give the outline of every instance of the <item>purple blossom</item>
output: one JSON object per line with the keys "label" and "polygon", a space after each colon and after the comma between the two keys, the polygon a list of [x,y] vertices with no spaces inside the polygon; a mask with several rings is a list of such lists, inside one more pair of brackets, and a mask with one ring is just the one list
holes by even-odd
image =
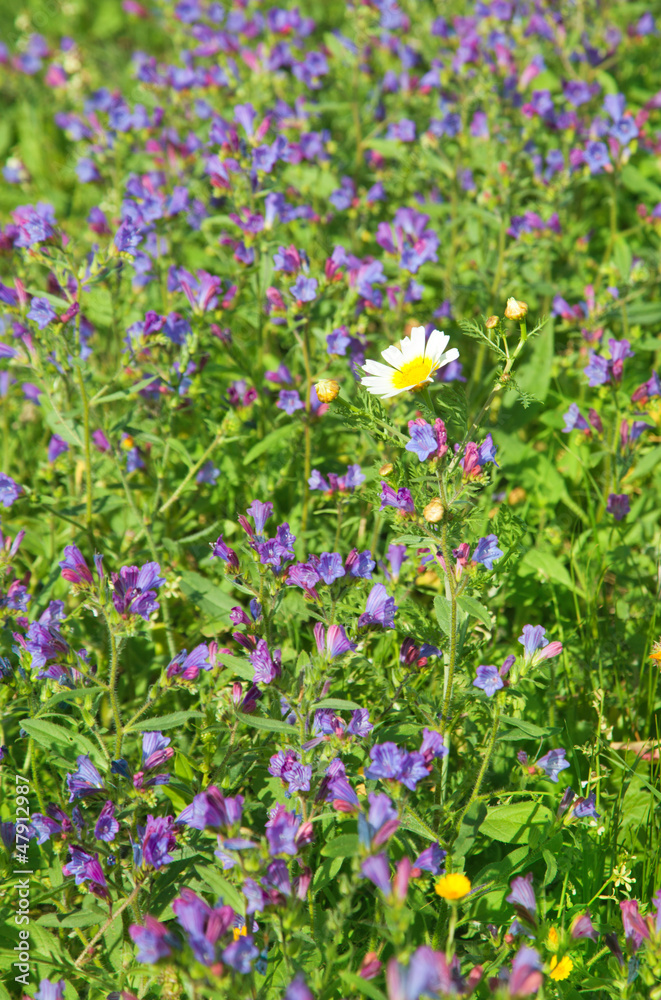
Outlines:
{"label": "purple blossom", "polygon": [[233,798],[226,798],[216,786],[212,785],[194,797],[193,802],[184,809],[174,821],[178,824],[182,823],[197,829],[228,827],[239,822],[241,818],[244,799],[240,794]]}
{"label": "purple blossom", "polygon": [[75,545],[65,546],[64,553],[64,559],[59,562],[62,573],[62,577],[69,582],[80,585],[84,583],[93,584],[93,579],[92,574],[81,552]]}
{"label": "purple blossom", "polygon": [[48,447],[48,460],[51,464],[55,462],[59,455],[69,450],[69,446],[67,442],[59,436],[55,434],[50,439]]}
{"label": "purple blossom", "polygon": [[396,491],[386,482],[382,480],[381,485],[381,504],[379,510],[382,510],[389,506],[393,507],[404,512],[415,513],[415,508],[410,491],[406,488],[401,488]]}
{"label": "purple blossom", "polygon": [[129,933],[138,950],[136,957],[138,962],[145,964],[154,964],[162,958],[166,958],[171,955],[175,940],[168,928],[149,914],[146,914],[144,926],[136,924],[129,925]]}
{"label": "purple blossom", "polygon": [[254,669],[253,684],[269,684],[279,676],[281,672],[281,661],[280,650],[275,650],[272,656],[265,640],[260,639],[254,651],[248,655]]}
{"label": "purple blossom", "polygon": [[40,980],[39,989],[35,995],[35,1000],[64,1000],[65,982],[63,979],[56,982],[45,979]]}
{"label": "purple blossom", "polygon": [[209,460],[201,467],[196,476],[196,482],[199,484],[215,485],[216,482],[220,474],[220,470],[214,466],[213,462]]}
{"label": "purple blossom", "polygon": [[99,815],[94,831],[94,835],[96,839],[108,842],[114,840],[119,830],[119,824],[114,815],[115,807],[113,802],[108,799],[104,805]]}
{"label": "purple blossom", "polygon": [[345,572],[341,557],[338,553],[333,553],[323,552],[320,557],[310,557],[310,560],[314,566],[321,580],[329,586],[336,580],[344,576]]}
{"label": "purple blossom", "polygon": [[316,278],[308,278],[301,274],[290,288],[290,292],[297,301],[301,303],[312,302],[316,297],[318,282]]}
{"label": "purple blossom", "polygon": [[73,774],[69,773],[65,777],[70,795],[69,802],[84,796],[94,794],[103,788],[103,781],[99,773],[87,755],[78,755],[77,760],[77,770]]}
{"label": "purple blossom", "polygon": [[593,790],[586,798],[579,798],[575,803],[573,807],[574,816],[578,818],[585,818],[590,817],[596,819],[600,817],[595,808],[596,802],[596,794]]}
{"label": "purple blossom", "polygon": [[500,559],[504,553],[498,548],[498,539],[494,533],[480,539],[471,558],[474,563],[480,563],[484,565],[486,569],[492,570],[494,561]]}
{"label": "purple blossom", "polygon": [[281,803],[274,807],[266,824],[266,833],[270,855],[283,854],[295,855],[297,850],[296,839],[300,824],[300,818],[296,812],[288,812]]}
{"label": "purple blossom", "polygon": [[224,963],[232,968],[236,971],[245,975],[249,974],[252,969],[252,963],[259,956],[259,951],[254,944],[251,935],[240,936],[226,947],[222,953],[222,959]]}
{"label": "purple blossom", "polygon": [[536,767],[542,770],[551,781],[557,783],[559,779],[559,775],[562,770],[570,767],[570,763],[565,758],[566,751],[562,748],[553,749],[536,761]]}
{"label": "purple blossom", "polygon": [[304,409],[304,405],[297,390],[281,390],[279,393],[276,407],[291,416],[298,410]]}
{"label": "purple blossom", "polygon": [[414,868],[430,872],[434,875],[439,875],[442,870],[442,863],[446,856],[446,851],[442,849],[439,843],[435,842],[429,847],[423,850],[413,863]]}
{"label": "purple blossom", "polygon": [[140,568],[133,566],[126,566],[121,568],[119,574],[115,573],[111,575],[113,590],[112,596],[115,609],[123,616],[135,614],[148,621],[151,614],[161,606],[155,599],[157,595],[154,588],[159,587],[165,582],[165,578],[160,577],[160,565],[155,562],[149,562]]}
{"label": "purple blossom", "polygon": [[93,856],[77,846],[69,846],[69,851],[71,855],[71,860],[61,868],[64,876],[75,876],[75,884],[79,885],[89,880],[91,884],[89,888],[94,894],[104,898],[108,897],[107,884],[97,854]]}
{"label": "purple blossom", "polygon": [[33,297],[30,308],[27,314],[27,318],[35,322],[39,329],[43,329],[58,317],[49,301],[47,299],[39,297]]}
{"label": "purple blossom", "polygon": [[147,824],[141,834],[141,845],[144,864],[157,869],[173,860],[169,852],[176,847],[176,840],[173,828],[173,816],[161,817],[155,817],[150,814],[147,819]]}
{"label": "purple blossom", "polygon": [[518,876],[510,883],[511,891],[510,895],[506,897],[507,901],[513,904],[519,917],[536,927],[536,898],[532,887],[533,877],[532,872],[525,876]]}
{"label": "purple blossom", "polygon": [[364,860],[361,866],[361,873],[382,891],[386,896],[390,894],[391,889],[390,878],[390,867],[387,855],[382,853],[368,857]]}
{"label": "purple blossom", "polygon": [[0,503],[6,508],[11,507],[18,497],[23,491],[21,486],[14,481],[11,477],[0,471]]}
{"label": "purple blossom", "polygon": [[592,923],[589,910],[583,914],[578,916],[573,922],[571,926],[571,935],[573,939],[589,938],[595,942],[598,938],[598,934]]}
{"label": "purple blossom", "polygon": [[627,495],[610,494],[608,497],[606,510],[618,521],[622,520],[630,513],[630,501]]}
{"label": "purple blossom", "polygon": [[389,575],[392,580],[396,582],[399,578],[403,563],[409,559],[406,553],[406,545],[390,544],[386,556],[389,566]]}
{"label": "purple blossom", "polygon": [[577,429],[586,431],[590,431],[590,426],[580,413],[578,405],[572,402],[566,414],[564,414],[565,425],[562,429],[564,433],[570,433],[572,430]]}
{"label": "purple blossom", "polygon": [[394,616],[397,608],[392,597],[388,597],[385,586],[379,583],[373,586],[367,599],[365,612],[358,618],[358,628],[373,624],[388,628],[394,627]]}
{"label": "purple blossom", "polygon": [[370,551],[366,550],[360,553],[354,547],[345,560],[345,568],[349,571],[351,576],[364,579],[371,579],[372,573],[376,566],[375,562],[372,558]]}
{"label": "purple blossom", "polygon": [[509,980],[509,996],[514,997],[528,996],[537,992],[542,984],[543,976],[541,971],[542,965],[539,954],[534,948],[524,945],[519,949],[512,963],[512,970]]}
{"label": "purple blossom", "polygon": [[346,734],[363,738],[367,736],[373,729],[373,725],[369,720],[369,710],[361,708],[353,710],[351,719],[346,730]]}
{"label": "purple blossom", "polygon": [[235,551],[228,547],[221,534],[213,546],[211,556],[223,559],[233,570],[239,570],[239,564],[238,557]]}
{"label": "purple blossom", "polygon": [[634,951],[637,951],[643,940],[650,938],[650,929],[646,921],[640,914],[638,908],[639,905],[637,900],[621,900],[620,907],[622,916],[623,926],[627,943],[631,943]]}
{"label": "purple blossom", "polygon": [[408,752],[400,748],[395,743],[387,742],[382,744],[376,744],[370,751],[370,758],[372,762],[365,772],[365,777],[372,779],[397,780],[411,790],[415,790],[417,783],[429,775],[423,755],[417,752]]}
{"label": "purple blossom", "polygon": [[493,665],[481,665],[477,667],[477,676],[472,685],[482,689],[488,697],[492,697],[496,691],[504,687],[504,682],[497,667]]}

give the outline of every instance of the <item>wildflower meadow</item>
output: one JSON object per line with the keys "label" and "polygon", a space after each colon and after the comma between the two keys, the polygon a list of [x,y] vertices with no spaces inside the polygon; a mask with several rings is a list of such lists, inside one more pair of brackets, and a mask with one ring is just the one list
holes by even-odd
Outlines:
{"label": "wildflower meadow", "polygon": [[661,379],[661,2],[578,0],[238,0],[1,0],[0,22],[0,1000],[444,1000],[455,997],[661,1000]]}

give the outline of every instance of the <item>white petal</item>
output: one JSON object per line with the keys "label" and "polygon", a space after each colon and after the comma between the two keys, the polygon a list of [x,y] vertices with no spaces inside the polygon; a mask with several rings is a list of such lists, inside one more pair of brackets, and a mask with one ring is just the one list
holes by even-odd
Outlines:
{"label": "white petal", "polygon": [[393,368],[376,361],[371,360],[367,360],[363,367],[369,374],[377,376],[392,378],[393,372]]}
{"label": "white petal", "polygon": [[400,369],[404,363],[406,359],[401,350],[395,345],[391,345],[380,354],[393,368]]}
{"label": "white petal", "polygon": [[422,326],[411,329],[410,340],[414,354],[413,356],[422,358],[425,354],[425,340],[426,342],[425,328]]}
{"label": "white petal", "polygon": [[438,330],[433,330],[427,343],[426,352],[426,356],[435,360],[440,360],[442,354],[449,342],[449,336]]}
{"label": "white petal", "polygon": [[459,352],[457,348],[452,348],[445,353],[442,357],[438,366],[439,368],[443,367],[449,363],[458,359],[459,357]]}

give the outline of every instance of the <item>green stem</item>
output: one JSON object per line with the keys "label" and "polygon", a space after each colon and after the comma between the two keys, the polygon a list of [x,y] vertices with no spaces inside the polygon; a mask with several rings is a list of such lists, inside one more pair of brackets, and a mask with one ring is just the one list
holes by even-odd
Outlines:
{"label": "green stem", "polygon": [[92,474],[91,451],[90,418],[90,409],[81,366],[77,365],[76,370],[77,380],[80,391],[83,409],[84,445],[86,486],[86,524],[93,549],[92,520]]}
{"label": "green stem", "polygon": [[162,514],[177,500],[191,480],[197,473],[204,464],[207,459],[220,442],[222,438],[222,431],[219,430],[211,444],[207,448],[199,460],[191,468],[185,477],[175,491],[168,500],[163,503],[159,509],[158,513]]}
{"label": "green stem", "polygon": [[108,686],[116,733],[115,758],[119,759],[121,755],[121,751],[123,735],[123,730],[117,694],[117,682],[118,678],[119,662],[116,638],[111,624],[105,612],[103,612],[109,634],[110,646],[110,665]]}
{"label": "green stem", "polygon": [[131,906],[137,898],[139,890],[137,885],[130,894],[109,918],[103,926],[92,939],[86,949],[83,951],[74,964],[74,968],[80,968],[84,961],[91,956],[92,949],[108,929],[127,907]]}
{"label": "green stem", "polygon": [[456,828],[458,833],[464,818],[471,806],[478,798],[483,780],[489,766],[496,742],[500,718],[500,699],[498,699],[494,711],[494,716],[485,751],[472,793],[468,802],[461,814]]}
{"label": "green stem", "polygon": [[306,376],[305,422],[304,433],[304,472],[303,499],[301,521],[301,537],[306,532],[309,508],[309,498],[310,490],[308,481],[311,473],[311,429],[310,425],[311,407],[311,396],[312,380],[310,364],[309,339],[309,327],[307,321],[304,326],[302,345],[303,345],[303,358]]}

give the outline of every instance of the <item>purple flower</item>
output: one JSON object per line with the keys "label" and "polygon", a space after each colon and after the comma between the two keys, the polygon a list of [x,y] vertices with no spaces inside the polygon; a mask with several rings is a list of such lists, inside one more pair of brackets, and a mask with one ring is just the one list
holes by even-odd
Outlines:
{"label": "purple flower", "polygon": [[375,569],[376,564],[371,555],[370,551],[366,550],[360,553],[354,547],[345,560],[345,567],[349,571],[351,576],[358,578],[371,579],[373,570]]}
{"label": "purple flower", "polygon": [[80,550],[75,545],[65,546],[64,553],[64,559],[59,562],[63,578],[68,581],[77,584],[88,583],[93,584],[93,577]]}
{"label": "purple flower", "polygon": [[[329,626],[327,634],[325,638],[326,650],[330,659],[356,649],[356,644],[351,642],[346,635],[343,627],[336,624]],[[319,622],[317,627],[320,628],[321,645],[318,650],[321,652],[324,644],[323,627]]]}
{"label": "purple flower", "polygon": [[296,838],[300,825],[300,818],[296,812],[288,812],[281,803],[274,807],[266,824],[266,833],[270,854],[275,855],[283,853],[291,855],[296,854]]}
{"label": "purple flower", "polygon": [[54,463],[59,455],[69,450],[69,446],[66,441],[56,434],[51,437],[48,447],[48,460],[50,464]]}
{"label": "purple flower", "polygon": [[60,823],[53,819],[40,813],[33,813],[31,817],[31,824],[37,835],[37,843],[42,844],[48,841],[52,835],[62,832],[62,827]]}
{"label": "purple flower", "polygon": [[259,639],[255,650],[248,656],[254,668],[253,684],[269,684],[281,674],[281,661],[280,650],[275,650],[272,656],[265,640]]}
{"label": "purple flower", "polygon": [[578,405],[572,402],[566,414],[564,414],[565,426],[562,432],[569,433],[575,429],[590,431],[590,426],[580,413]]}
{"label": "purple flower", "polygon": [[145,926],[134,924],[130,925],[129,932],[132,940],[138,949],[137,958],[138,962],[145,964],[154,964],[162,958],[168,958],[171,954],[171,949],[176,940],[166,926],[147,913],[145,917]]}
{"label": "purple flower", "polygon": [[228,965],[236,971],[245,974],[249,974],[252,969],[252,962],[259,956],[259,951],[254,944],[251,935],[240,936],[226,947],[222,953],[222,959],[224,963]]}
{"label": "purple flower", "polygon": [[595,808],[596,802],[596,794],[593,790],[588,796],[587,799],[583,798],[579,798],[573,806],[573,812],[575,817],[580,818],[585,818],[590,817],[596,819],[600,817]]}
{"label": "purple flower", "polygon": [[589,363],[584,369],[584,373],[588,378],[588,386],[595,387],[608,383],[610,372],[609,360],[591,351]]}
{"label": "purple flower", "polygon": [[390,544],[386,555],[389,565],[389,575],[392,580],[396,582],[399,578],[400,573],[403,562],[407,561],[409,557],[406,554],[406,546],[402,545]]}
{"label": "purple flower", "polygon": [[216,786],[212,785],[194,797],[193,802],[184,809],[174,821],[178,824],[182,823],[199,830],[203,830],[208,827],[212,828],[227,827],[239,822],[241,818],[244,799],[240,794],[234,798],[225,798],[222,793]]}
{"label": "purple flower", "polygon": [[583,914],[578,916],[573,922],[571,926],[571,935],[573,939],[589,938],[595,942],[598,938],[598,934],[592,923],[589,910]]}
{"label": "purple flower", "polygon": [[176,848],[176,840],[173,828],[173,816],[161,817],[155,817],[150,814],[147,819],[147,823],[141,835],[142,841],[142,854],[145,864],[157,869],[173,861],[172,857],[168,852]]}
{"label": "purple flower", "polygon": [[494,533],[480,539],[472,556],[473,563],[481,563],[489,570],[493,569],[493,562],[502,557],[504,553],[498,548],[498,539]]}
{"label": "purple flower", "polygon": [[361,866],[361,873],[382,891],[385,895],[389,895],[391,890],[390,877],[390,868],[388,858],[385,853],[367,857],[363,862]]}
{"label": "purple flower", "polygon": [[367,818],[361,812],[358,817],[358,829],[360,842],[364,846],[370,848],[379,846],[387,841],[394,833],[400,825],[398,813],[388,796],[384,794],[369,793],[369,812]]}
{"label": "purple flower", "polygon": [[472,685],[481,688],[485,692],[488,697],[492,697],[496,691],[503,688],[504,684],[498,668],[493,665],[481,665],[477,667],[477,676]]}
{"label": "purple flower", "polygon": [[94,794],[103,788],[103,780],[88,756],[80,754],[77,758],[77,770],[73,774],[67,773],[66,778],[67,786],[70,794],[69,803],[82,796]]}
{"label": "purple flower", "polygon": [[196,482],[199,484],[215,485],[216,482],[220,474],[220,470],[214,466],[213,462],[209,460],[201,467],[196,476]]}
{"label": "purple flower", "polygon": [[296,753],[292,750],[286,753],[280,751],[270,758],[268,770],[271,775],[282,778],[283,783],[287,784],[289,793],[301,791],[309,791],[312,770],[310,766],[301,764]]}
{"label": "purple flower", "polygon": [[608,498],[606,509],[608,513],[612,514],[617,521],[624,519],[630,513],[630,504],[629,497],[625,495],[610,494]]}
{"label": "purple flower", "polygon": [[89,887],[91,892],[102,898],[108,898],[107,883],[96,853],[94,857],[77,846],[69,846],[69,851],[71,855],[71,860],[61,868],[64,876],[75,876],[75,884],[79,885],[88,880],[92,883]]}
{"label": "purple flower", "polygon": [[287,988],[284,996],[284,1000],[313,1000],[315,999],[305,983],[305,979],[302,973],[298,973]]}
{"label": "purple flower", "polygon": [[11,507],[18,497],[23,491],[21,486],[5,473],[0,472],[0,503],[6,508]]}
{"label": "purple flower", "polygon": [[429,847],[422,851],[420,855],[415,860],[413,864],[414,868],[430,872],[434,875],[440,874],[442,869],[442,863],[446,856],[446,851],[440,847],[440,843],[436,842]]}
{"label": "purple flower", "polygon": [[142,755],[141,766],[144,771],[151,771],[161,766],[171,758],[174,754],[174,749],[169,746],[171,739],[168,737],[164,737],[160,731],[150,731],[143,733],[142,741]]}
{"label": "purple flower", "polygon": [[524,658],[530,665],[534,665],[543,659],[547,659],[559,655],[563,648],[561,643],[557,641],[548,643],[545,634],[545,629],[541,626],[533,626],[529,624],[523,627],[522,635],[517,639],[524,647]]}
{"label": "purple flower", "polygon": [[290,288],[290,292],[299,303],[304,303],[313,301],[316,297],[318,282],[316,278],[308,278],[301,274]]}
{"label": "purple flower", "polygon": [[223,559],[232,569],[239,570],[239,564],[238,557],[235,551],[228,547],[221,534],[213,546],[211,556]]}
{"label": "purple flower", "polygon": [[27,318],[35,322],[39,329],[43,329],[55,319],[57,315],[47,299],[38,297],[33,297],[30,308],[27,314]]}
{"label": "purple flower", "polygon": [[121,253],[125,252],[131,254],[135,251],[142,240],[143,236],[141,229],[127,220],[123,220],[114,238],[114,243],[117,250]]}
{"label": "purple flower", "polygon": [[169,678],[176,676],[181,676],[183,680],[196,680],[199,675],[200,669],[207,671],[213,669],[209,660],[209,647],[205,644],[200,644],[192,650],[190,654],[184,649],[171,661],[167,668],[166,675]]}
{"label": "purple flower", "polygon": [[631,942],[634,951],[637,951],[643,940],[650,938],[650,929],[647,923],[638,911],[638,900],[622,900],[620,904],[622,916],[623,926],[627,943]]}
{"label": "purple flower", "polygon": [[414,513],[415,509],[410,491],[406,488],[400,488],[397,492],[386,482],[382,481],[381,486],[382,490],[381,495],[381,504],[379,509],[382,510],[390,506],[405,512]]}
{"label": "purple flower", "polygon": [[605,143],[598,141],[588,142],[583,153],[585,162],[588,166],[590,173],[593,175],[600,173],[605,167],[610,165],[610,160],[608,152],[608,148]]}
{"label": "purple flower", "polygon": [[415,420],[409,421],[409,432],[411,439],[406,445],[406,450],[417,455],[420,462],[424,461],[436,451],[437,443],[431,426],[425,421],[421,419],[420,421]]}
{"label": "purple flower", "polygon": [[149,562],[140,568],[133,566],[126,566],[121,568],[119,574],[113,573],[111,577],[113,588],[112,598],[115,608],[121,616],[133,614],[141,616],[147,622],[151,613],[158,609],[160,605],[155,599],[157,595],[155,588],[160,586],[165,582],[165,578],[160,577],[160,565],[155,562]]}
{"label": "purple flower", "polygon": [[373,730],[373,725],[369,720],[369,710],[360,708],[360,709],[353,710],[351,719],[346,730],[347,735],[351,735],[359,737],[365,737]]}
{"label": "purple flower", "polygon": [[512,970],[509,980],[509,996],[514,997],[525,997],[537,992],[542,984],[543,976],[541,971],[542,965],[539,954],[534,948],[524,945],[519,949],[512,963]]}
{"label": "purple flower", "polygon": [[510,884],[512,892],[506,897],[507,901],[513,904],[519,917],[536,927],[536,900],[532,885],[533,877],[531,872],[528,875],[515,877]]}
{"label": "purple flower", "polygon": [[395,743],[388,742],[381,744],[376,744],[370,751],[370,758],[372,762],[365,772],[365,777],[372,779],[397,780],[411,790],[415,790],[417,782],[428,776],[428,772],[423,755],[416,752],[410,753],[400,748]]}
{"label": "purple flower", "polygon": [[108,799],[104,805],[99,815],[97,822],[95,826],[94,835],[96,839],[108,842],[114,840],[119,830],[119,823],[114,817],[114,813],[115,807],[113,802]]}
{"label": "purple flower", "polygon": [[42,979],[39,985],[39,989],[35,995],[35,1000],[64,1000],[65,981],[61,980],[54,982],[47,979]]}
{"label": "purple flower", "polygon": [[542,770],[551,781],[557,783],[559,779],[559,775],[562,770],[570,767],[570,763],[565,758],[566,751],[562,748],[558,748],[550,751],[543,757],[536,761],[536,767]]}
{"label": "purple flower", "polygon": [[449,749],[445,743],[442,735],[438,731],[423,728],[423,739],[419,751],[427,765],[431,764],[432,760],[442,758],[448,755]]}
{"label": "purple flower", "polygon": [[320,557],[310,557],[310,560],[313,564],[321,580],[329,586],[336,580],[344,576],[345,572],[341,557],[338,553],[333,553],[323,552]]}
{"label": "purple flower", "polygon": [[289,415],[293,415],[298,410],[304,409],[304,405],[297,390],[281,390],[278,396],[278,400],[275,407],[282,410]]}
{"label": "purple flower", "polygon": [[367,599],[365,612],[358,618],[358,628],[373,624],[388,628],[394,627],[394,616],[397,608],[392,597],[388,597],[385,586],[379,583],[373,586]]}

